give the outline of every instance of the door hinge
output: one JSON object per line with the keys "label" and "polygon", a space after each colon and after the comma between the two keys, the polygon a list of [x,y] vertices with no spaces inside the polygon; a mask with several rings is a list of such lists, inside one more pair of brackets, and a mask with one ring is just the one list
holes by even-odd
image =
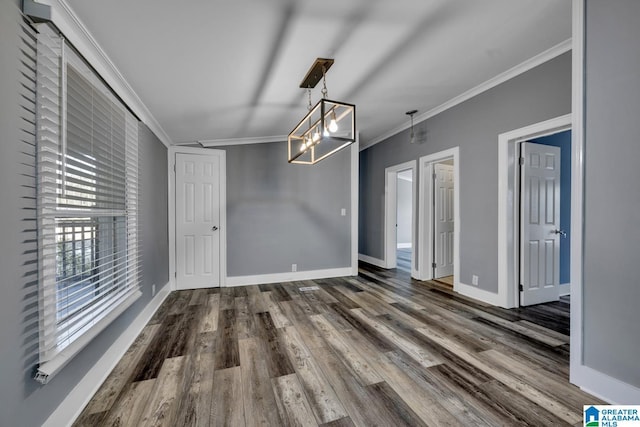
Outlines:
{"label": "door hinge", "polygon": [[519,291],[522,291],[520,292],[524,291],[523,285],[521,284],[519,284]]}
{"label": "door hinge", "polygon": [[437,174],[435,173],[433,173],[433,179],[436,180],[437,178]]}
{"label": "door hinge", "polygon": [[176,166],[175,162],[173,166],[174,172],[175,174],[176,171]]}
{"label": "door hinge", "polygon": [[174,278],[177,278],[177,271],[175,271],[174,274]]}
{"label": "door hinge", "polygon": [[525,164],[524,157],[520,157],[519,159],[519,163],[520,165],[524,165]]}
{"label": "door hinge", "polygon": [[438,265],[434,262],[433,264],[432,262],[432,268],[436,268],[437,266]]}

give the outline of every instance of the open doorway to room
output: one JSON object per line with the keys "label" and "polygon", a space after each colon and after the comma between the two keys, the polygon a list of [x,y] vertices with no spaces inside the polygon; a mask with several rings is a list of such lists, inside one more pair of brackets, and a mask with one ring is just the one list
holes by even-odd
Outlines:
{"label": "open doorway to room", "polygon": [[385,168],[385,236],[384,240],[385,254],[385,268],[396,268],[410,273],[412,277],[416,277],[415,260],[416,247],[414,243],[415,237],[416,199],[417,189],[415,177],[416,173],[416,160]]}
{"label": "open doorway to room", "polygon": [[570,264],[571,202],[572,180],[571,116],[567,115],[503,134],[499,136],[499,236],[498,240],[499,270],[498,280],[500,305],[506,308],[526,306],[552,301],[568,302],[566,295],[570,295]]}
{"label": "open doorway to room", "polygon": [[444,283],[453,286],[453,270],[454,266],[453,253],[454,246],[453,237],[455,226],[455,222],[453,214],[454,202],[453,196],[455,185],[453,174],[454,163],[452,158],[450,158],[433,164],[432,186],[433,184],[432,223],[429,225],[433,228],[432,239],[433,253],[432,258],[433,279]]}
{"label": "open doorway to room", "polygon": [[454,148],[420,158],[420,187],[418,241],[419,259],[419,279],[424,280],[438,280],[456,289],[459,269],[459,162],[458,158],[459,148]]}
{"label": "open doorway to room", "polygon": [[520,207],[518,236],[520,255],[519,269],[520,307],[559,300],[561,296],[570,295],[570,251],[571,211],[571,129],[518,143],[520,162],[520,182],[518,196]]}
{"label": "open doorway to room", "polygon": [[396,190],[397,199],[396,208],[396,268],[411,273],[411,264],[413,249],[412,222],[413,224],[413,170],[409,169],[397,173]]}

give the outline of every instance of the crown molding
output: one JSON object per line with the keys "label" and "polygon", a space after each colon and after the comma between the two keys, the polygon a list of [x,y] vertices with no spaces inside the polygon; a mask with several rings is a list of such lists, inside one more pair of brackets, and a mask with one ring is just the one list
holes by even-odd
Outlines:
{"label": "crown molding", "polygon": [[[168,148],[173,142],[115,65],[65,0],[41,0],[37,2],[50,6],[52,21],[65,36],[79,51],[118,95]],[[517,76],[562,54],[571,50],[571,38],[545,51],[448,101],[414,118],[414,125],[426,120],[500,84]],[[273,136],[273,137],[239,138],[194,141],[205,147],[209,147],[277,142],[286,141],[286,136]],[[361,143],[359,149],[361,151],[385,140],[409,128],[409,124],[405,123],[369,141],[365,144]]]}
{"label": "crown molding", "polygon": [[[492,78],[469,90],[434,108],[424,113],[414,117],[414,126],[419,123],[424,121],[503,83],[571,50],[572,46],[572,40],[568,39],[537,55]],[[393,136],[405,130],[410,128],[410,123],[405,123],[369,141],[365,144],[360,144],[360,151],[364,150]]]}
{"label": "crown molding", "polygon": [[108,84],[112,89],[139,118],[142,122],[146,124],[167,148],[173,142],[140,98],[129,84],[116,66],[97,42],[85,25],[79,19],[73,10],[65,0],[40,0],[39,3],[51,6],[51,20],[54,24]]}
{"label": "crown molding", "polygon": [[238,138],[222,139],[202,140],[194,141],[205,147],[212,147],[225,146],[240,145],[255,144],[264,143],[283,142],[287,141],[287,135],[281,135],[279,136],[258,137]]}

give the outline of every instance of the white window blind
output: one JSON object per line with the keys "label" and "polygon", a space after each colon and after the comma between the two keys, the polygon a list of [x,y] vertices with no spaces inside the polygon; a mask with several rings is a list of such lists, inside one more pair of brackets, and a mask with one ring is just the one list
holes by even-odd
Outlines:
{"label": "white window blind", "polygon": [[39,263],[40,365],[35,380],[45,383],[92,339],[141,295],[139,288],[138,224],[137,219],[138,179],[137,120],[63,39],[46,26],[42,26],[38,35],[37,82],[37,104]]}

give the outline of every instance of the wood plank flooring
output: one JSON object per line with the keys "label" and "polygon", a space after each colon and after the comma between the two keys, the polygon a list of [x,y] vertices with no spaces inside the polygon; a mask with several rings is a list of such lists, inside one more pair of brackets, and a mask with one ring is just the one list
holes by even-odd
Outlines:
{"label": "wood plank flooring", "polygon": [[[582,405],[604,403],[569,384],[568,300],[511,311],[492,307],[453,293],[452,289],[439,283],[414,281],[402,270],[385,270],[361,263],[360,276],[255,286],[172,292],[77,419],[74,426],[404,426],[443,425],[451,426],[582,425]],[[300,290],[315,286],[315,290]]]}
{"label": "wood plank flooring", "polygon": [[449,276],[441,277],[433,280],[435,280],[435,281],[446,285],[450,287],[453,287],[454,281],[454,276],[452,275]]}
{"label": "wood plank flooring", "polygon": [[397,269],[399,269],[406,272],[411,273],[411,264],[412,248],[398,248],[396,252],[396,259]]}

